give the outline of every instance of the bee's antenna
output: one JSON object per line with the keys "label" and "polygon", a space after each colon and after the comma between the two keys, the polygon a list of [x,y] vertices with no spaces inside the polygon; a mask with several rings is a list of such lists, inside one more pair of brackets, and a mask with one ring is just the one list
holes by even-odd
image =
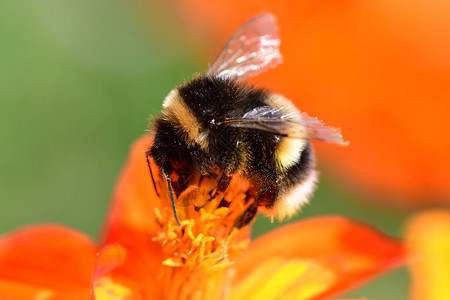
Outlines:
{"label": "bee's antenna", "polygon": [[[181,226],[181,224],[178,217],[176,209],[175,204],[174,196],[170,178],[162,169],[162,172],[168,183],[169,192],[170,196],[171,203],[174,214],[175,219],[178,225]],[[150,174],[155,191],[158,197],[160,196],[157,190],[156,185],[155,179],[154,179],[151,167],[149,158],[150,154],[148,150],[145,153]]]}
{"label": "bee's antenna", "polygon": [[175,205],[174,195],[170,178],[164,170],[161,170],[163,174],[167,181],[168,185],[170,198],[173,211],[175,219],[178,225],[181,227],[181,224],[178,217]]}
{"label": "bee's antenna", "polygon": [[148,166],[150,173],[150,174],[154,188],[155,191],[158,197],[160,197],[160,196],[157,190],[155,181],[152,171],[149,159],[150,154],[149,151],[146,151],[145,154],[146,154],[146,158]]}

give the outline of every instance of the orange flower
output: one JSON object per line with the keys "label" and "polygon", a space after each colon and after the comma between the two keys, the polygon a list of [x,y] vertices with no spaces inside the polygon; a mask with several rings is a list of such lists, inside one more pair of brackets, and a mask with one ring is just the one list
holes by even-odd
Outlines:
{"label": "orange flower", "polygon": [[[81,234],[58,226],[40,226],[27,228],[0,239],[0,299],[87,299],[92,287],[92,299],[326,299],[356,286],[374,276],[398,266],[403,263],[403,252],[400,243],[363,224],[340,217],[323,217],[298,222],[276,230],[250,243],[249,237],[250,227],[238,229],[232,225],[249,204],[242,200],[247,187],[235,178],[225,196],[228,205],[219,205],[214,200],[196,212],[188,195],[194,195],[196,200],[202,199],[202,194],[189,188],[179,196],[178,211],[182,223],[181,227],[176,224],[165,192],[166,186],[156,177],[156,185],[162,197],[157,196],[150,179],[144,153],[151,141],[148,136],[137,142],[133,147],[130,158],[116,188],[114,201],[95,262],[96,248],[90,240]],[[159,171],[153,166],[154,175]]]}
{"label": "orange flower", "polygon": [[412,281],[412,300],[433,300],[450,299],[450,212],[435,210],[421,213],[411,219],[408,224],[406,232],[406,239],[408,254],[411,258],[412,263],[410,268]]}
{"label": "orange flower", "polygon": [[[397,197],[397,202],[406,205],[441,203],[450,204],[450,182],[447,177],[450,167],[450,139],[446,138],[450,129],[450,60],[448,54],[450,50],[450,7],[445,0],[411,0],[405,5],[395,1],[362,1],[358,0],[342,1],[327,0],[321,1],[217,1],[188,0],[177,3],[177,7],[194,34],[204,38],[198,43],[210,51],[207,57],[211,60],[229,36],[242,22],[262,11],[269,11],[276,15],[280,24],[281,48],[284,58],[284,64],[260,76],[257,81],[294,101],[301,110],[325,120],[327,124],[338,125],[351,143],[351,149],[333,149],[333,154],[321,159],[322,165],[339,174],[336,178],[348,185],[355,184],[375,199],[392,203]],[[320,156],[327,154],[317,147]]]}
{"label": "orange flower", "polygon": [[95,259],[96,248],[93,242],[84,235],[61,226],[48,225],[29,227],[5,236],[0,239],[0,299],[31,299],[42,300],[57,299],[72,300],[89,298],[89,291]]}

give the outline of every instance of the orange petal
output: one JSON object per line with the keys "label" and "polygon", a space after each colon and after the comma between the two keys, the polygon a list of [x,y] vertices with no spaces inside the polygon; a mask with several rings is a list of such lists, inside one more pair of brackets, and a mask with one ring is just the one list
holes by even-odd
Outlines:
{"label": "orange petal", "polygon": [[158,285],[158,281],[155,279],[156,267],[146,265],[148,258],[139,256],[139,253],[132,249],[128,249],[117,243],[107,245],[100,250],[98,254],[92,281],[92,300],[126,300],[149,299],[156,299],[160,298],[160,289]]}
{"label": "orange petal", "polygon": [[252,242],[248,250],[236,263],[237,275],[234,281],[234,291],[235,299],[252,299],[252,294],[265,286],[270,286],[272,296],[264,299],[284,298],[289,299],[324,299],[355,287],[373,276],[389,270],[403,263],[403,252],[399,242],[364,224],[339,217],[322,217],[306,220],[285,226],[261,237]]}
{"label": "orange petal", "polygon": [[438,211],[436,210],[422,213],[412,218],[407,226],[406,235],[407,250],[413,261],[410,268],[412,281],[412,299],[421,300],[433,300],[450,299],[450,231],[450,211]]}
{"label": "orange petal", "polygon": [[93,278],[93,282],[98,278],[102,277],[106,275],[118,267],[124,264],[126,257],[127,253],[125,248],[124,248],[119,244],[111,244],[102,248],[97,254],[97,258],[94,271]]}
{"label": "orange petal", "polygon": [[125,248],[118,244],[112,244],[103,247],[97,255],[97,261],[96,261],[94,273],[92,281],[91,300],[120,300],[125,299],[129,300],[134,299],[140,299],[134,295],[133,289],[114,278],[114,271],[125,264],[127,252]]}
{"label": "orange petal", "polygon": [[0,238],[0,299],[6,299],[89,299],[90,283],[94,266],[96,249],[91,240],[85,235],[64,227],[52,225],[25,228]]}
{"label": "orange petal", "polygon": [[144,237],[146,239],[150,236],[154,235],[156,231],[155,214],[154,209],[159,200],[153,186],[148,167],[145,154],[152,142],[151,136],[144,136],[135,142],[132,146],[130,151],[128,160],[115,188],[113,199],[113,204],[104,231],[105,244],[112,242],[119,242],[123,244],[136,243]]}
{"label": "orange petal", "polygon": [[136,280],[141,281],[151,287],[155,286],[157,281],[156,278],[157,270],[161,267],[162,255],[162,250],[160,244],[151,240],[156,234],[157,226],[155,212],[155,207],[161,206],[153,185],[147,163],[145,154],[152,142],[152,136],[144,136],[136,141],[131,148],[128,161],[117,184],[114,194],[112,207],[104,229],[104,240],[102,244],[106,245],[109,244],[119,243],[127,250],[127,262],[122,267],[115,270],[115,273],[120,273]]}

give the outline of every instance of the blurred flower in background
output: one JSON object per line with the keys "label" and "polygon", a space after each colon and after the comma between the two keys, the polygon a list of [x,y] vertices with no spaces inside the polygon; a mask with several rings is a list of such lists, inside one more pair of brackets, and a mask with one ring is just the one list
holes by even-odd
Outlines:
{"label": "blurred flower in background", "polygon": [[407,224],[405,237],[406,239],[406,247],[411,264],[410,270],[412,282],[411,285],[411,300],[429,300],[450,299],[450,212],[446,211],[433,210],[421,213],[411,218]]}
{"label": "blurred flower in background", "polygon": [[330,150],[323,147],[316,147],[321,156],[320,167],[336,174],[335,178],[347,186],[361,190],[372,199],[389,204],[408,206],[442,204],[450,204],[450,140],[449,136],[450,128],[450,35],[450,3],[443,0],[412,0],[406,4],[393,1],[287,1],[212,1],[190,0],[177,3],[176,7],[194,36],[210,51],[206,57],[213,57],[233,30],[241,23],[252,16],[263,11],[270,11],[278,17],[281,30],[281,51],[284,57],[284,64],[262,75],[257,82],[293,100],[300,109],[320,118],[328,124],[341,127],[346,139],[351,142],[351,148]]}

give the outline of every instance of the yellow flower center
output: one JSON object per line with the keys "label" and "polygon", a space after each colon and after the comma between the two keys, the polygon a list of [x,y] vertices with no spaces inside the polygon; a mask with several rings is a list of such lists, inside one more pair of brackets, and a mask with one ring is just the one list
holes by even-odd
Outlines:
{"label": "yellow flower center", "polygon": [[[254,199],[247,196],[248,185],[239,178],[233,178],[230,186],[225,193],[221,193],[212,199],[208,192],[213,191],[218,181],[195,174],[189,181],[188,187],[177,197],[177,212],[181,221],[181,227],[176,223],[174,217],[172,209],[168,206],[155,208],[156,220],[160,227],[158,235],[152,239],[162,245],[164,256],[161,279],[164,298],[169,300],[198,299],[225,299],[229,293],[229,288],[233,272],[234,259],[249,243],[249,227],[238,228],[236,224],[253,203]],[[155,181],[163,203],[169,203],[167,182],[160,177]]]}

